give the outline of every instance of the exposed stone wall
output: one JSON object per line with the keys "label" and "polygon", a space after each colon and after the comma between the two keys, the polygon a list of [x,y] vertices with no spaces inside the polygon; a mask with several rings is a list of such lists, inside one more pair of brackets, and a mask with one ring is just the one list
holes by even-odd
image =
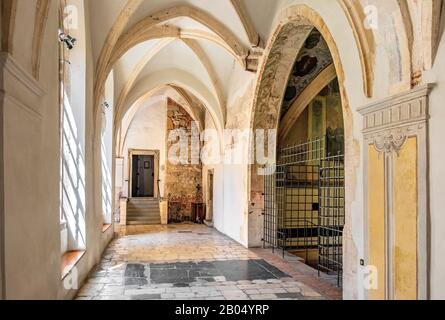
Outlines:
{"label": "exposed stone wall", "polygon": [[[177,164],[173,163],[168,158],[167,163],[165,193],[169,203],[168,218],[169,222],[177,222],[190,221],[192,216],[192,209],[193,203],[202,203],[203,199],[202,190],[202,164],[194,164],[186,165],[181,163]],[[172,130],[184,129],[189,140],[189,163],[191,163],[192,156],[199,159],[196,155],[192,154],[191,141],[193,119],[182,107],[172,100],[168,98],[167,117],[167,154],[172,146],[178,143],[177,141],[170,141],[169,136]]]}

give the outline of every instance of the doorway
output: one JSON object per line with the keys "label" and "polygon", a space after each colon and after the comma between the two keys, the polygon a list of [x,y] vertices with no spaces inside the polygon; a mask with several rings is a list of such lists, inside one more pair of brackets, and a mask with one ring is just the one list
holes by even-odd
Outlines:
{"label": "doorway", "polygon": [[213,207],[214,187],[214,171],[209,169],[208,173],[207,182],[208,186],[207,205],[207,212],[206,221],[212,223],[213,221]]}
{"label": "doorway", "polygon": [[158,171],[159,165],[158,163],[159,159],[157,152],[153,151],[130,151],[129,159],[130,165],[130,193],[131,198],[152,198],[158,196],[158,179],[159,175]]}

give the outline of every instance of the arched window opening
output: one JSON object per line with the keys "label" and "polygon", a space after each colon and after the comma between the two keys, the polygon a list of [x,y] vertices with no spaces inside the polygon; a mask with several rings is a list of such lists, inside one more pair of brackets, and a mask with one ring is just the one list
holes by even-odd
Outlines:
{"label": "arched window opening", "polygon": [[85,217],[86,209],[85,190],[86,186],[85,173],[85,128],[86,124],[85,117],[85,93],[86,58],[85,43],[84,16],[79,13],[84,13],[83,0],[61,0],[59,9],[60,61],[60,151],[60,204],[62,271],[62,276],[66,275],[73,266],[73,259],[79,258],[86,248],[86,232]]}
{"label": "arched window opening", "polygon": [[106,82],[104,101],[102,105],[102,121],[101,144],[102,195],[102,210],[104,227],[112,224],[112,210],[113,206],[112,181],[113,141],[113,130],[114,82],[113,72],[111,73]]}

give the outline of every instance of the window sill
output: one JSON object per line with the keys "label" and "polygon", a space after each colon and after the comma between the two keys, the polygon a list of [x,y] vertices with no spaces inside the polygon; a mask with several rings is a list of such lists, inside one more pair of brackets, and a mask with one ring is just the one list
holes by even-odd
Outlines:
{"label": "window sill", "polygon": [[60,223],[60,230],[62,231],[66,230],[68,226],[67,221],[62,220]]}
{"label": "window sill", "polygon": [[112,226],[112,224],[104,224],[102,228],[102,233],[104,233],[109,230]]}
{"label": "window sill", "polygon": [[61,271],[62,275],[62,281],[68,275],[77,264],[87,251],[70,251],[65,253],[62,257]]}

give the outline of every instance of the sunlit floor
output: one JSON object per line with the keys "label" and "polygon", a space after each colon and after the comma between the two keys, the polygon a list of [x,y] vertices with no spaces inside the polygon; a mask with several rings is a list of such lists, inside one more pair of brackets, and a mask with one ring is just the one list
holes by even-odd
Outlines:
{"label": "sunlit floor", "polygon": [[124,300],[171,300],[175,299],[186,300],[262,300],[279,299],[292,300],[315,299],[341,299],[341,291],[329,282],[318,278],[316,271],[308,267],[291,255],[286,255],[284,261],[281,255],[270,250],[260,249],[249,250],[213,229],[200,225],[186,224],[163,226],[131,226],[120,229],[118,236],[107,249],[100,264],[92,273],[89,279],[79,292],[77,299]]}

